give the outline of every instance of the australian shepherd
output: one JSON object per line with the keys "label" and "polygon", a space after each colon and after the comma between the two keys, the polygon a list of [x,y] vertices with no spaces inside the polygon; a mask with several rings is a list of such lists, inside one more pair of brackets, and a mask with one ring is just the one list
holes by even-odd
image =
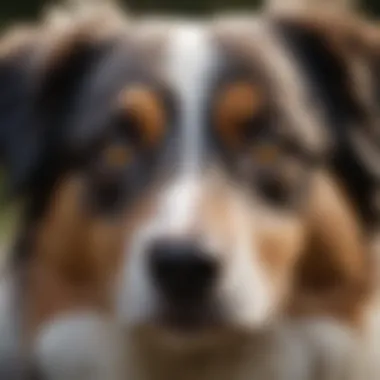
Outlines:
{"label": "australian shepherd", "polygon": [[371,22],[329,12],[262,12],[242,17],[216,17],[203,20],[128,18],[120,10],[103,9],[97,12],[58,13],[35,25],[17,26],[0,40],[0,151],[12,194],[24,205],[16,241],[5,272],[0,295],[0,379],[91,380],[368,380],[380,377],[376,365],[380,360],[380,331],[376,331],[377,280],[375,243],[380,205],[379,87],[380,35]]}

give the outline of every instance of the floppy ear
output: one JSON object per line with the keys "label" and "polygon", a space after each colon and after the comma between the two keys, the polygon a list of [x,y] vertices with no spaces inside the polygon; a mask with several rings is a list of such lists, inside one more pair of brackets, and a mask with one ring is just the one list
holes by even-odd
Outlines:
{"label": "floppy ear", "polygon": [[370,294],[373,276],[370,255],[366,240],[357,218],[343,191],[326,175],[322,175],[316,180],[311,198],[308,220],[308,233],[307,244],[296,269],[295,293],[293,298],[292,311],[301,314],[307,313],[332,315],[349,322],[359,322],[367,298]]}
{"label": "floppy ear", "polygon": [[8,178],[13,186],[18,189],[24,185],[29,172],[33,171],[38,158],[40,140],[37,131],[32,124],[30,107],[33,96],[33,81],[35,69],[35,60],[39,44],[40,36],[37,29],[32,27],[17,27],[4,35],[0,41],[0,158],[0,163],[5,166]]}
{"label": "floppy ear", "polygon": [[374,209],[374,197],[380,183],[380,130],[379,126],[380,108],[378,104],[379,94],[380,32],[367,22],[348,14],[314,13],[313,15],[300,13],[292,15],[274,16],[274,23],[280,36],[293,54],[296,62],[300,66],[304,78],[314,94],[316,101],[321,102],[328,131],[335,143],[330,163],[330,167],[343,183],[348,194],[354,201],[354,205],[369,229],[379,220],[380,209]]}
{"label": "floppy ear", "polygon": [[6,170],[7,177],[10,181],[13,191],[22,195],[29,194],[33,188],[43,186],[53,178],[52,170],[62,163],[59,156],[64,141],[65,123],[70,113],[69,102],[75,96],[75,89],[79,87],[85,74],[103,50],[108,36],[100,34],[108,28],[90,19],[78,22],[63,28],[42,24],[30,31],[24,31],[21,37],[21,30],[17,29],[0,41],[0,159]]}

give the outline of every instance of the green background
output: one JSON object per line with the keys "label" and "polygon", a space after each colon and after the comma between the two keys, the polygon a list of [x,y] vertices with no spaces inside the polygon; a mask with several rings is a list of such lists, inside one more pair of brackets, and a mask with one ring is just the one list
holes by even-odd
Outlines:
{"label": "green background", "polygon": [[[173,11],[179,11],[183,13],[201,14],[220,9],[229,9],[254,8],[262,2],[259,0],[126,0],[125,2],[129,9],[136,12],[145,11],[158,11],[162,12]],[[42,0],[2,0],[0,6],[1,14],[1,18],[0,22],[4,23],[8,23],[15,19],[33,18],[47,1]],[[376,15],[380,15],[380,0],[361,0],[359,2],[361,7],[371,14]]]}

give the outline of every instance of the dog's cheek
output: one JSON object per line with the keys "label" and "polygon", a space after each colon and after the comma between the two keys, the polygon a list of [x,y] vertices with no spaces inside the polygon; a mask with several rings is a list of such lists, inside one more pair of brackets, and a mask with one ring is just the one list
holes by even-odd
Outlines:
{"label": "dog's cheek", "polygon": [[370,254],[362,230],[355,213],[344,194],[334,181],[328,176],[322,174],[315,182],[310,204],[306,244],[295,269],[295,279],[293,299],[295,309],[298,313],[319,314],[337,317],[351,323],[357,323],[361,318],[371,292],[373,277]]}
{"label": "dog's cheek", "polygon": [[265,223],[260,225],[255,239],[259,242],[259,248],[260,256],[266,270],[267,270],[274,282],[281,286],[290,286],[293,280],[293,274],[296,263],[302,251],[303,246],[305,242],[305,227],[301,220],[294,218],[279,223],[267,225]]}

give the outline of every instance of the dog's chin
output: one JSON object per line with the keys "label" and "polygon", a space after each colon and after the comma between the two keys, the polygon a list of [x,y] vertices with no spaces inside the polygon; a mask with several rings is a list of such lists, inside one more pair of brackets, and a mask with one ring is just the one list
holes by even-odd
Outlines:
{"label": "dog's chin", "polygon": [[248,335],[243,334],[242,332],[234,329],[213,327],[198,329],[194,329],[190,332],[188,329],[184,330],[177,327],[159,324],[141,326],[135,330],[135,335],[138,346],[148,347],[153,350],[158,350],[171,351],[179,353],[183,353],[217,351],[229,350],[233,347],[240,347],[249,343]]}
{"label": "dog's chin", "polygon": [[241,346],[250,341],[257,332],[240,326],[222,315],[204,313],[187,313],[186,312],[167,312],[138,325],[133,329],[136,337],[140,344],[147,345],[151,347],[189,351],[187,350],[194,350],[223,349],[223,347]]}
{"label": "dog's chin", "polygon": [[160,331],[161,335],[165,335],[172,338],[187,341],[207,339],[224,335],[228,332],[231,335],[233,328],[221,319],[213,318],[209,318],[205,316],[177,315],[169,315],[159,318],[155,323],[156,329]]}

